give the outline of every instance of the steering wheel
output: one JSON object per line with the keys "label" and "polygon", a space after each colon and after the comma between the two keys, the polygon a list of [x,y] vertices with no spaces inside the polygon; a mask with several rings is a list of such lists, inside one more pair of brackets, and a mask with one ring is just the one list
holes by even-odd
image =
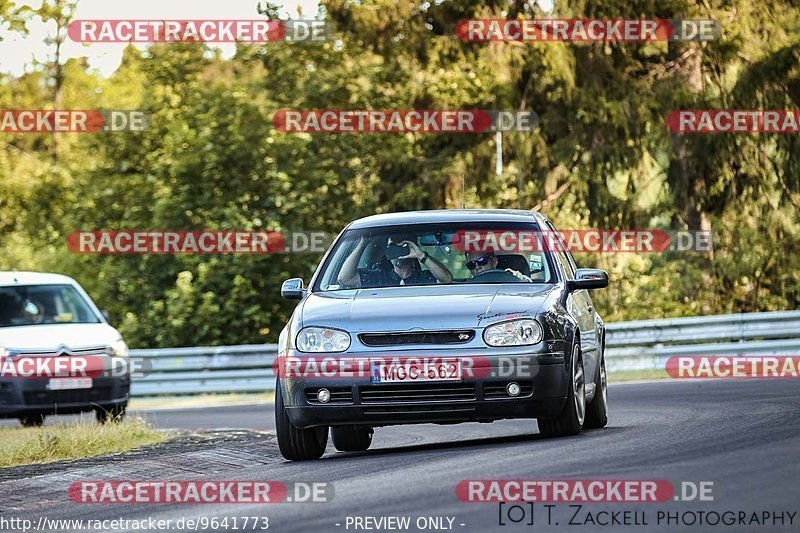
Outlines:
{"label": "steering wheel", "polygon": [[470,282],[480,283],[493,282],[519,282],[520,280],[515,276],[505,270],[495,268],[497,269],[492,269],[481,271],[471,278]]}

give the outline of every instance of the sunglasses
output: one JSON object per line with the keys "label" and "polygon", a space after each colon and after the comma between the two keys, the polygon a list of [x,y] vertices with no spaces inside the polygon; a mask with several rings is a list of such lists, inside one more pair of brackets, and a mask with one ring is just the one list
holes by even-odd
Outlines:
{"label": "sunglasses", "polygon": [[466,266],[469,270],[473,270],[477,266],[484,266],[488,264],[490,260],[495,255],[490,255],[486,256],[482,256],[477,258],[473,260],[466,261]]}

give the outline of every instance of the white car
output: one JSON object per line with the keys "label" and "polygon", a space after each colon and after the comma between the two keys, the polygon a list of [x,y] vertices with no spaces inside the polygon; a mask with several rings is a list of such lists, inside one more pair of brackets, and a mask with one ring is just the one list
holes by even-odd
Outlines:
{"label": "white car", "polygon": [[[44,273],[0,271],[0,405],[0,418],[19,418],[24,426],[42,425],[46,415],[95,411],[98,421],[119,420],[124,416],[129,397],[130,375],[128,368],[128,349],[119,332],[107,322],[106,318],[79,284],[71,278],[63,275]],[[102,365],[103,371],[91,374],[85,371],[78,375],[73,372],[51,374],[58,364],[67,363],[61,368],[68,369],[70,364],[77,368],[86,361]],[[37,368],[36,362],[51,364]]]}

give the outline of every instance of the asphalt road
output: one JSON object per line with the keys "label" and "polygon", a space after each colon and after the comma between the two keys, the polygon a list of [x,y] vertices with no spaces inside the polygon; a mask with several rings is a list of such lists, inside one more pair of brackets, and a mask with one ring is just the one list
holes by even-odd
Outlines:
{"label": "asphalt road", "polygon": [[[269,405],[146,412],[160,428],[251,428],[267,432],[233,431],[211,434],[205,439],[134,454],[47,467],[29,467],[0,473],[0,525],[11,517],[78,519],[164,519],[228,517],[230,531],[237,516],[242,531],[242,517],[269,517],[270,531],[366,531],[352,527],[356,517],[411,517],[409,531],[432,530],[416,528],[419,517],[440,517],[456,531],[798,531],[800,527],[800,380],[710,380],[611,385],[609,392],[610,424],[603,430],[587,430],[577,437],[549,440],[538,437],[535,421],[505,421],[492,424],[420,425],[377,429],[371,451],[347,455],[330,449],[320,461],[292,463],[281,460],[270,428],[274,425]],[[329,503],[307,503],[200,505],[79,505],[68,500],[65,487],[80,479],[174,480],[199,479],[332,483],[335,494]],[[557,503],[549,512],[542,503],[533,503],[533,524],[529,526],[531,508],[501,510],[497,503],[466,503],[456,497],[457,482],[472,479],[567,479],[665,479],[678,488],[682,482],[713,481],[713,501],[672,501],[642,504],[590,503],[579,508]],[[613,519],[601,511],[628,511],[628,525],[596,525]],[[735,518],[733,525],[700,525],[700,520],[723,520]],[[141,531],[129,523],[103,531]],[[209,524],[199,530],[226,530]]]}

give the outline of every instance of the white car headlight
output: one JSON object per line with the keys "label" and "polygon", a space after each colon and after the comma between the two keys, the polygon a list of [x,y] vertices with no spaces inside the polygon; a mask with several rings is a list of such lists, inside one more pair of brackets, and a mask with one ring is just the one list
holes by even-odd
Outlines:
{"label": "white car headlight", "polygon": [[125,342],[121,339],[114,342],[110,344],[111,351],[111,355],[118,357],[123,357],[128,356],[129,351],[127,346]]}
{"label": "white car headlight", "polygon": [[543,336],[542,328],[536,320],[528,318],[523,319],[517,319],[494,324],[485,328],[483,335],[484,340],[487,345],[496,347],[513,346],[523,346],[536,344],[542,340]]}
{"label": "white car headlight", "polygon": [[321,352],[343,352],[347,350],[351,343],[351,337],[347,332],[336,329],[320,327],[305,327],[297,334],[296,345],[298,350],[302,352],[314,353]]}
{"label": "white car headlight", "polygon": [[7,348],[0,346],[0,357],[5,357],[9,356],[9,351]]}

